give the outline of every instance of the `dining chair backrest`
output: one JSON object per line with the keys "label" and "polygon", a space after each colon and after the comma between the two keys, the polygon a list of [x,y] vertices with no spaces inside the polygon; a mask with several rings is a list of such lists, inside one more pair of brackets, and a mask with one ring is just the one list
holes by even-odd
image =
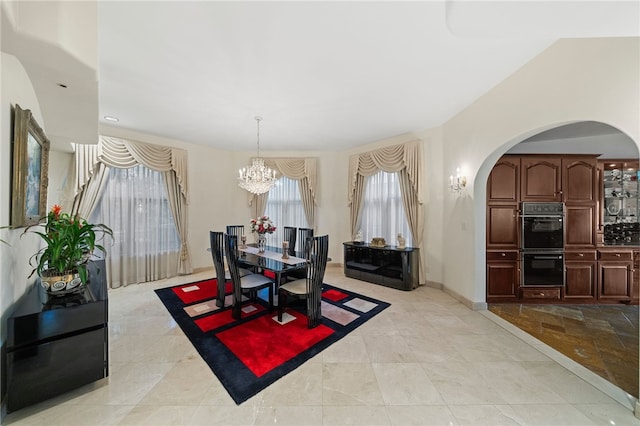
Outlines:
{"label": "dining chair backrest", "polygon": [[299,234],[298,239],[300,246],[301,250],[305,252],[306,255],[306,244],[307,238],[313,237],[314,236],[314,232],[312,228],[298,228],[298,232]]}
{"label": "dining chair backrest", "polygon": [[226,228],[226,233],[230,235],[235,235],[239,241],[244,234],[244,225],[227,225]]}
{"label": "dining chair backrest", "polygon": [[309,238],[305,241],[308,247],[305,250],[309,264],[307,271],[306,287],[307,295],[307,308],[308,324],[309,328],[315,327],[320,323],[322,315],[321,312],[321,298],[322,288],[328,257],[328,235]]}
{"label": "dining chair backrest", "polygon": [[237,235],[224,234],[225,250],[225,254],[230,277],[233,285],[233,299],[234,297],[233,305],[238,307],[242,297],[241,280],[238,264]]}
{"label": "dining chair backrest", "polygon": [[289,243],[289,255],[293,256],[295,255],[296,237],[297,229],[298,228],[294,227],[285,226],[284,228],[283,226],[284,237],[284,241],[288,241]]}
{"label": "dining chair backrest", "polygon": [[224,306],[225,288],[226,281],[225,276],[223,246],[224,248],[224,233],[222,232],[210,231],[210,248],[213,262],[216,273],[217,285],[217,306]]}

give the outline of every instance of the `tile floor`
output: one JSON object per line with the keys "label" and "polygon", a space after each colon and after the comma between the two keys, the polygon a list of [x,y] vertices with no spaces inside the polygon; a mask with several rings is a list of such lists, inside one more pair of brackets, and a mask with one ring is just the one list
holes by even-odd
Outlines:
{"label": "tile floor", "polygon": [[35,406],[12,413],[5,418],[5,424],[22,425],[339,425],[640,425],[632,413],[633,401],[615,400],[616,393],[598,381],[599,377],[570,363],[565,367],[553,358],[557,353],[488,311],[473,312],[438,289],[421,287],[409,293],[346,278],[340,268],[328,268],[325,282],[389,302],[392,306],[291,373],[239,406],[234,403],[166,311],[153,291],[157,288],[208,278],[214,273],[208,272],[110,291],[110,376],[96,385],[90,385]]}
{"label": "tile floor", "polygon": [[639,307],[623,305],[594,305],[490,304],[489,310],[523,330],[637,398],[639,382]]}

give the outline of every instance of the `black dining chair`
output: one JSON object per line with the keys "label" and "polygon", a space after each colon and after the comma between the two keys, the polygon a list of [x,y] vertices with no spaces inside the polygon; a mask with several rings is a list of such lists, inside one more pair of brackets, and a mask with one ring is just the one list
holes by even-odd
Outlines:
{"label": "black dining chair", "polygon": [[[225,293],[225,283],[231,279],[229,271],[225,269],[224,262],[224,233],[222,232],[210,231],[210,249],[211,253],[217,280],[217,288],[216,305],[220,307],[224,307]],[[252,272],[244,268],[239,268],[239,273],[241,277],[251,274]],[[221,277],[223,279],[217,279]]]}
{"label": "black dining chair", "polygon": [[241,237],[244,236],[244,225],[227,225],[226,228],[226,233],[230,235],[234,235],[238,237],[238,241],[241,241]]}
{"label": "black dining chair", "polygon": [[297,233],[297,229],[298,228],[294,227],[285,226],[283,229],[284,236],[283,241],[288,241],[289,245],[289,253],[287,253],[291,256],[295,256],[295,250]]}
{"label": "black dining chair", "polygon": [[237,237],[233,235],[225,234],[224,238],[225,242],[225,252],[233,289],[232,317],[235,319],[241,319],[241,305],[243,292],[247,292],[252,300],[256,300],[258,291],[264,289],[268,289],[268,302],[270,311],[273,307],[274,282],[264,275],[252,273],[241,277],[239,271],[238,262]]}
{"label": "black dining chair", "polygon": [[[311,228],[298,228],[298,244],[301,249],[302,256],[306,258],[307,254],[305,251],[307,246],[305,242],[306,242],[308,238],[312,238],[314,234],[314,230]],[[290,272],[287,276],[288,279],[296,279],[305,278],[307,274],[307,268],[296,269]]]}
{"label": "black dining chair", "polygon": [[289,297],[300,298],[306,298],[308,324],[308,328],[313,328],[320,324],[322,319],[321,306],[321,302],[322,286],[328,258],[328,235],[307,238],[305,250],[308,264],[306,278],[300,279],[283,284],[279,287],[278,296],[278,321],[281,322],[284,311],[288,301]]}

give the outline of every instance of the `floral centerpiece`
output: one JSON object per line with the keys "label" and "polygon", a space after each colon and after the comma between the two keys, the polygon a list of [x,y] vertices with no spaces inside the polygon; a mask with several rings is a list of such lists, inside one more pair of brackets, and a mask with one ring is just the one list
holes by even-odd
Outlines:
{"label": "floral centerpiece", "polygon": [[[40,223],[26,228],[23,234],[29,232],[39,235],[47,244],[31,257],[30,263],[34,268],[31,274],[36,273],[40,276],[44,287],[52,291],[59,291],[73,287],[79,287],[79,284],[86,284],[88,276],[87,269],[87,263],[95,249],[105,252],[104,247],[96,242],[106,235],[113,236],[112,230],[104,224],[90,224],[84,219],[76,215],[72,216],[67,213],[61,213],[61,206],[55,205]],[[44,226],[44,231],[32,229],[36,226]]]}
{"label": "floral centerpiece", "polygon": [[266,239],[265,234],[269,233],[270,234],[276,231],[276,228],[273,223],[268,216],[264,215],[255,219],[251,219],[250,224],[252,234],[253,233],[258,233],[258,251],[262,253],[265,252],[266,246]]}
{"label": "floral centerpiece", "polygon": [[269,233],[270,234],[276,231],[276,228],[273,223],[267,215],[256,218],[258,219],[251,219],[250,224],[252,233],[256,233],[261,234]]}

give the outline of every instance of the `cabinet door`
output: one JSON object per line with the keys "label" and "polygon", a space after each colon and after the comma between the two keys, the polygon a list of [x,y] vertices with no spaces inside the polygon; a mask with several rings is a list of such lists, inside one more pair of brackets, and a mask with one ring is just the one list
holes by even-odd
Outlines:
{"label": "cabinet door", "polygon": [[518,268],[518,261],[506,261],[504,262],[487,262],[487,302],[497,298],[502,299],[516,299],[519,279]]}
{"label": "cabinet door", "polygon": [[598,298],[602,300],[606,300],[627,301],[631,299],[632,277],[632,262],[598,262],[599,287]]}
{"label": "cabinet door", "polygon": [[595,300],[596,294],[596,284],[597,278],[595,261],[587,262],[565,262],[565,269],[566,273],[565,280],[565,288],[564,299],[584,299]]}
{"label": "cabinet door", "polygon": [[487,187],[487,201],[490,203],[518,203],[519,199],[520,171],[520,157],[502,157],[494,166],[488,180]]}
{"label": "cabinet door", "polygon": [[562,191],[563,201],[569,203],[592,203],[596,202],[598,198],[597,172],[597,162],[595,158],[562,158]]}
{"label": "cabinet door", "polygon": [[490,249],[518,249],[518,210],[517,205],[513,205],[489,205],[487,208],[487,248]]}
{"label": "cabinet door", "polygon": [[561,201],[561,159],[550,157],[523,156],[521,160],[521,195],[522,201]]}
{"label": "cabinet door", "polygon": [[565,205],[565,249],[588,247],[595,248],[596,238],[596,207],[594,203],[590,205]]}

